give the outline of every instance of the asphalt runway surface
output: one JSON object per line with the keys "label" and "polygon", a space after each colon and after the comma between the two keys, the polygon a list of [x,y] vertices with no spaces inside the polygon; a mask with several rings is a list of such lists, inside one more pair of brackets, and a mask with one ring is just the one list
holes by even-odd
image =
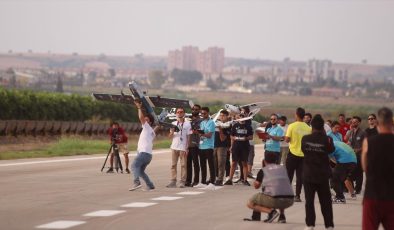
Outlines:
{"label": "asphalt runway surface", "polygon": [[[0,161],[0,229],[10,230],[15,229],[142,229],[146,230],[169,229],[219,229],[289,229],[300,230],[305,228],[305,215],[304,202],[296,203],[286,211],[287,223],[244,222],[243,218],[251,216],[251,211],[246,206],[247,200],[254,194],[260,191],[244,185],[224,186],[216,190],[208,190],[193,188],[166,188],[170,178],[171,154],[169,150],[155,150],[153,159],[146,171],[157,188],[152,191],[137,190],[132,192],[128,190],[132,184],[132,175],[100,172],[106,155],[80,156]],[[335,229],[354,230],[361,229],[362,197],[358,196],[357,200],[347,200],[347,204],[333,204]],[[325,229],[317,196],[315,202],[317,220],[315,229]],[[261,166],[263,152],[262,145],[257,145],[256,151],[254,175]],[[134,158],[134,154],[130,153],[130,163]],[[262,213],[262,220],[267,216]],[[178,163],[178,176],[180,171]],[[251,184],[253,179],[248,179]]]}

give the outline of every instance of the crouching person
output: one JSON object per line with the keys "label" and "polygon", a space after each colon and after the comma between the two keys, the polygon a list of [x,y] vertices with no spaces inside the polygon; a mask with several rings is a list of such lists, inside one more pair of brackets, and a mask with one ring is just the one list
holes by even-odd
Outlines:
{"label": "crouching person", "polygon": [[289,180],[287,172],[285,167],[280,165],[276,164],[277,156],[273,153],[265,154],[265,158],[263,162],[263,168],[258,172],[256,180],[254,183],[254,187],[258,189],[262,186],[262,192],[258,193],[251,197],[247,205],[253,212],[251,219],[247,218],[243,219],[246,221],[261,221],[261,212],[268,213],[267,219],[263,222],[271,223],[279,216],[278,223],[286,223],[286,218],[283,210],[293,205],[294,199],[294,193]]}

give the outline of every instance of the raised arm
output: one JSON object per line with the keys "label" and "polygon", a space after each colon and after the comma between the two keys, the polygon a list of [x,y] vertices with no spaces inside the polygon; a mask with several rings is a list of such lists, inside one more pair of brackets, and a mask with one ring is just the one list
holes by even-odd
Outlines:
{"label": "raised arm", "polygon": [[135,104],[137,108],[138,112],[138,116],[141,123],[141,124],[145,124],[146,120],[141,108],[142,107],[142,103],[138,101],[134,101]]}

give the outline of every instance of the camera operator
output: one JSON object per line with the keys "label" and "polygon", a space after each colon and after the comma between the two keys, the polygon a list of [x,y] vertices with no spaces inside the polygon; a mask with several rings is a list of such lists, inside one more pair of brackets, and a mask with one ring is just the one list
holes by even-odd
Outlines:
{"label": "camera operator", "polygon": [[[199,182],[200,167],[198,154],[199,156],[199,147],[200,137],[198,133],[198,131],[200,128],[200,124],[201,120],[199,115],[199,111],[193,111],[192,113],[191,120],[192,134],[190,135],[188,148],[189,146],[189,151],[187,155],[187,161],[186,168],[187,166],[186,187],[190,186],[191,187],[196,186]],[[193,182],[192,184],[193,168],[194,170],[194,177]]]}
{"label": "camera operator", "polygon": [[[123,128],[119,126],[119,123],[115,122],[113,122],[111,126],[108,130],[109,138],[110,136],[111,145],[115,144],[118,146],[119,152],[119,153],[123,153],[123,154],[125,158],[125,169],[126,173],[130,174],[130,170],[128,168],[129,162],[128,153],[129,153],[127,145],[128,141],[128,138]],[[112,152],[110,158],[110,167],[107,171],[107,173],[113,173],[113,164],[114,152],[112,148]]]}

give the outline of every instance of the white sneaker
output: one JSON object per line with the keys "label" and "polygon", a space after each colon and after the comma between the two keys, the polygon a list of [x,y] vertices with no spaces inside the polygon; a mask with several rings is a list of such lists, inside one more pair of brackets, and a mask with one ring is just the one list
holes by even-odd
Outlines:
{"label": "white sneaker", "polygon": [[210,185],[208,185],[204,188],[201,189],[210,190],[215,190],[215,188],[216,188],[214,184],[210,183],[208,184]]}
{"label": "white sneaker", "polygon": [[129,191],[133,191],[142,187],[142,185],[140,184],[134,184],[133,187],[130,188]]}
{"label": "white sneaker", "polygon": [[326,230],[333,230],[335,228],[331,227],[327,227],[329,228],[326,228]]}
{"label": "white sneaker", "polygon": [[312,226],[308,226],[303,229],[305,230],[314,230],[314,227]]}
{"label": "white sneaker", "polygon": [[205,188],[207,185],[200,183],[196,185],[195,184],[194,188]]}

